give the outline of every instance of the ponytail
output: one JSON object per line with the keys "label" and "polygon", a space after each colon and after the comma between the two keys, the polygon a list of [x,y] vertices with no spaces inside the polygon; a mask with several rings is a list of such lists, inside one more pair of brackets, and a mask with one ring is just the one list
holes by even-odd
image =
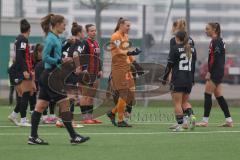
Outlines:
{"label": "ponytail", "polygon": [[51,31],[51,27],[54,27],[57,23],[61,23],[63,22],[65,18],[63,16],[59,15],[55,15],[51,13],[41,19],[41,26],[45,34],[46,34]]}
{"label": "ponytail", "polygon": [[114,30],[114,32],[118,31],[121,23],[122,23],[123,18],[121,17],[120,17]]}
{"label": "ponytail", "polygon": [[51,21],[51,18],[55,15],[53,14],[48,14],[48,15],[42,18],[41,21],[41,25],[42,29],[44,32],[46,34],[51,31],[50,25]]}
{"label": "ponytail", "polygon": [[114,32],[118,31],[120,27],[120,25],[125,23],[126,21],[130,21],[122,17],[120,17],[114,30]]}
{"label": "ponytail", "polygon": [[188,58],[189,60],[191,58],[192,54],[191,47],[189,43],[188,44],[189,38],[190,37],[186,36],[184,42],[183,41],[185,51]]}

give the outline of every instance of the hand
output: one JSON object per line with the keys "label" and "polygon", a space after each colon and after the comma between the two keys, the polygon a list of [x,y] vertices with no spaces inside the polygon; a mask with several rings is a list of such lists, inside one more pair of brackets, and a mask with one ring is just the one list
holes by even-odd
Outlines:
{"label": "hand", "polygon": [[136,70],[136,73],[140,76],[144,74],[144,69],[135,61],[131,64],[133,64]]}
{"label": "hand", "polygon": [[35,71],[31,71],[31,78],[34,82],[35,80]]}
{"label": "hand", "polygon": [[206,76],[205,77],[206,80],[210,80],[211,75],[210,72],[207,72]]}
{"label": "hand", "polygon": [[62,62],[65,63],[66,62],[70,62],[74,60],[70,57],[65,57],[67,58],[62,58]]}
{"label": "hand", "polygon": [[29,75],[28,71],[24,71],[23,74],[25,79],[29,79],[30,77],[30,73]]}
{"label": "hand", "polygon": [[167,81],[165,80],[163,80],[161,81],[162,85],[166,85]]}
{"label": "hand", "polygon": [[166,85],[169,81],[169,78],[165,79],[164,77],[161,81],[162,85]]}
{"label": "hand", "polygon": [[82,70],[81,66],[80,66],[76,68],[75,73],[77,75],[79,75],[82,71]]}
{"label": "hand", "polygon": [[137,48],[136,49],[132,51],[128,51],[127,55],[130,56],[138,55],[143,51]]}
{"label": "hand", "polygon": [[98,77],[101,78],[103,77],[103,72],[101,71],[98,72]]}

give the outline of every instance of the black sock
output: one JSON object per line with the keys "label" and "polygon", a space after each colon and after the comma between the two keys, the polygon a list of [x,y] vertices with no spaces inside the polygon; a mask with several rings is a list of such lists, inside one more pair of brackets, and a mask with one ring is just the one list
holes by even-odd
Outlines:
{"label": "black sock", "polygon": [[36,93],[37,94],[35,91],[32,96],[29,97],[30,111],[33,111],[35,108],[37,97]]}
{"label": "black sock", "polygon": [[184,115],[190,117],[192,115],[194,115],[192,108],[186,108],[188,109],[184,110]]}
{"label": "black sock", "polygon": [[27,92],[23,93],[23,94],[21,98],[20,112],[21,118],[22,118],[26,117],[27,107],[28,107],[28,103],[30,95],[30,92]]}
{"label": "black sock", "polygon": [[88,110],[88,106],[86,105],[82,105],[81,107],[80,105],[81,112],[82,114],[86,114]]}
{"label": "black sock", "polygon": [[217,100],[219,105],[220,105],[221,108],[224,113],[225,117],[226,118],[231,117],[229,110],[228,105],[223,96],[219,96],[221,97],[216,97]]}
{"label": "black sock", "polygon": [[126,107],[125,111],[129,113],[130,115],[132,111],[132,105],[131,104],[127,104]]}
{"label": "black sock", "polygon": [[205,93],[204,102],[204,117],[209,117],[212,106],[212,95],[207,93]]}
{"label": "black sock", "polygon": [[15,114],[16,113],[19,113],[20,111],[21,99],[22,98],[17,95],[19,94],[16,94],[17,98],[16,96],[16,105],[14,109]]}
{"label": "black sock", "polygon": [[183,115],[176,115],[176,120],[178,124],[183,124]]}
{"label": "black sock", "polygon": [[119,96],[119,92],[114,90],[113,92],[112,90],[112,95],[115,105],[118,103]]}
{"label": "black sock", "polygon": [[38,126],[40,121],[41,115],[41,113],[36,111],[35,110],[32,114],[31,119],[31,137],[38,137],[38,133],[37,135],[38,130]]}
{"label": "black sock", "polygon": [[74,109],[75,103],[74,105],[74,100],[71,99],[70,102],[70,110],[73,114],[74,111]]}
{"label": "black sock", "polygon": [[94,109],[93,105],[89,105],[87,111],[87,113],[92,114],[93,114],[93,107]]}
{"label": "black sock", "polygon": [[42,114],[45,116],[48,115],[48,108],[46,108],[43,112]]}
{"label": "black sock", "polygon": [[63,112],[61,113],[63,122],[71,138],[74,138],[76,136],[76,132],[75,132],[73,127],[72,124],[72,113],[69,111],[65,112]]}
{"label": "black sock", "polygon": [[10,106],[13,102],[13,98],[14,90],[14,85],[12,85],[10,86],[9,99],[9,104]]}
{"label": "black sock", "polygon": [[50,102],[49,104],[49,108],[50,114],[52,114],[53,116],[55,107],[55,102]]}

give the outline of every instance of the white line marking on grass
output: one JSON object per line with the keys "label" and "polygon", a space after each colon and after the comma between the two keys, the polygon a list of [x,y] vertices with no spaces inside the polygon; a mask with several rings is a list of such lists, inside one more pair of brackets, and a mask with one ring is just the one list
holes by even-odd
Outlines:
{"label": "white line marking on grass", "polygon": [[[130,121],[130,124],[135,125],[171,125],[175,124],[174,122],[170,123],[171,122],[166,123],[158,122],[135,122],[131,123]],[[110,126],[108,125],[112,126],[112,124],[108,123],[105,123],[101,124],[82,124],[85,126]],[[29,128],[27,127],[15,126],[9,125],[9,126],[7,125],[5,126],[0,126],[0,128],[19,128],[17,127],[25,128]],[[41,127],[56,127],[55,124],[41,124],[43,125],[38,125]],[[209,123],[209,126],[212,127],[218,127],[218,125],[222,124],[220,123]],[[234,123],[234,125],[240,125],[240,123]]]}
{"label": "white line marking on grass", "polygon": [[[199,132],[189,131],[185,131],[181,132],[141,132],[125,132],[127,133],[122,132],[114,133],[108,132],[104,133],[104,132],[88,133],[86,132],[87,133],[82,132],[82,134],[91,135],[153,135],[170,134],[210,134],[227,133],[240,133],[240,131],[213,131]],[[28,133],[0,133],[0,136],[27,136],[30,134]],[[65,137],[65,134],[61,133],[41,133],[42,136],[60,136],[64,135]]]}

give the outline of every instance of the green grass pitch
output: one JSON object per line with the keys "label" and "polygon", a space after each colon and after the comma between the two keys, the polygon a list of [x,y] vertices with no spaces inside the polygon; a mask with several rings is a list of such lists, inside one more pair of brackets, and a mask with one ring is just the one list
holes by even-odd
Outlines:
{"label": "green grass pitch", "polygon": [[[7,118],[13,107],[7,106],[0,106],[0,160],[79,160],[155,160],[208,160],[212,159],[217,160],[238,160],[240,148],[240,106],[231,106],[230,110],[235,123],[233,128],[223,128],[216,126],[224,122],[224,117],[219,107],[213,107],[211,114],[209,127],[205,128],[197,128],[193,131],[189,130],[179,133],[173,133],[168,128],[171,124],[175,123],[173,114],[173,108],[171,102],[151,102],[148,107],[143,107],[141,103],[137,104],[133,111],[133,116],[129,123],[133,124],[133,128],[121,128],[113,127],[105,116],[100,118],[105,122],[100,125],[87,125],[83,128],[78,128],[77,131],[84,135],[88,135],[91,139],[86,143],[74,146],[70,145],[68,135],[65,129],[52,126],[42,125],[39,129],[39,135],[51,144],[48,146],[33,146],[27,145],[27,139],[30,132],[30,128],[18,127],[14,126]],[[201,116],[203,112],[202,102],[193,102],[194,110],[197,120],[201,120]]]}

